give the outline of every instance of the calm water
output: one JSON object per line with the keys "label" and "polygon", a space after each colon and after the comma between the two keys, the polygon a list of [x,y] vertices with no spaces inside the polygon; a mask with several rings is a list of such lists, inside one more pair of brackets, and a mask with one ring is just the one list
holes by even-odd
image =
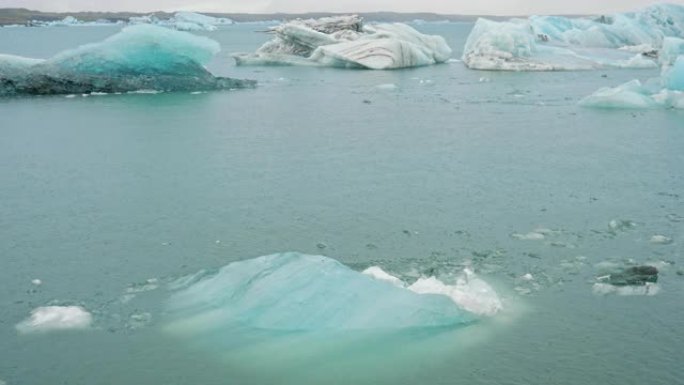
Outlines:
{"label": "calm water", "polygon": [[[207,34],[220,42],[224,50],[210,67],[217,74],[259,80],[256,90],[199,94],[125,95],[0,99],[0,378],[9,384],[349,384],[681,384],[684,343],[684,111],[599,111],[578,108],[577,101],[600,87],[658,75],[656,70],[550,73],[489,73],[466,70],[459,61],[426,68],[384,72],[284,67],[233,67],[230,52],[255,50],[269,36],[255,32],[260,26],[236,26]],[[204,268],[215,268],[237,260],[290,250],[330,256],[358,269],[377,264],[397,274],[424,273],[450,274],[469,264],[497,288],[507,307],[501,315],[470,328],[427,335],[377,336],[338,336],[228,354],[225,347],[178,339],[163,331],[164,287],[121,301],[126,290],[155,277],[162,283]],[[41,57],[113,34],[117,28],[0,29],[0,52]],[[601,261],[623,262],[630,260],[661,265],[660,292],[654,296],[598,296],[591,291]],[[95,331],[20,336],[13,327],[36,307],[51,304],[81,304],[95,314]],[[471,24],[418,25],[422,31],[445,35],[458,58]],[[520,240],[510,236],[543,227],[553,230],[543,241]],[[609,231],[610,220],[633,220],[635,227]],[[657,245],[648,241],[654,234],[674,238],[672,245]],[[519,278],[531,272],[533,282]],[[396,90],[376,87],[392,83]]]}

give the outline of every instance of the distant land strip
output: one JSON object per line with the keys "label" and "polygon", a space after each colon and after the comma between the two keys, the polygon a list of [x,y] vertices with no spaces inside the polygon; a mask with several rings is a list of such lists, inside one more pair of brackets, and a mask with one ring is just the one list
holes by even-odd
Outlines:
{"label": "distant land strip", "polygon": [[[356,13],[352,12],[342,13],[318,13],[302,13],[298,14],[290,13],[255,14],[243,13],[201,13],[205,15],[222,18],[228,18],[236,22],[255,22],[275,20],[290,20],[300,18],[318,18],[328,16],[351,14],[357,14],[370,21],[389,22],[406,22],[416,20],[420,20],[428,22],[448,21],[453,22],[473,22],[480,16],[466,15],[446,15],[431,13],[408,13],[386,12]],[[62,20],[67,16],[72,16],[80,21],[89,22],[100,20],[106,20],[112,22],[128,21],[130,17],[153,15],[162,20],[169,19],[174,13],[164,12],[138,13],[132,12],[79,12],[63,13],[35,11],[23,8],[0,8],[0,25],[29,25],[33,21],[45,22]],[[511,18],[509,16],[482,16],[491,19],[498,20]]]}

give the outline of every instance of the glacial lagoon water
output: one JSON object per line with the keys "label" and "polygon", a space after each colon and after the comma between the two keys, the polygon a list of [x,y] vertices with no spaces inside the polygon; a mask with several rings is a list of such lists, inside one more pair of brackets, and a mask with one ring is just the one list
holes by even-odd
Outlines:
{"label": "glacial lagoon water", "polygon": [[[459,60],[431,67],[382,72],[298,67],[234,67],[231,52],[251,52],[270,37],[254,25],[234,25],[204,34],[220,42],[222,51],[209,67],[216,75],[259,80],[257,89],[222,92],[9,98],[0,101],[0,380],[9,384],[475,384],[682,384],[684,264],[684,110],[605,111],[581,108],[576,103],[599,88],[657,76],[658,70],[616,70],[540,73],[504,73],[467,70]],[[169,286],[199,271],[210,272],[232,262],[287,251],[328,256],[359,272],[374,265],[408,281],[431,275],[452,280],[467,266],[494,287],[501,298],[504,310],[473,325],[454,329],[412,329],[397,333],[348,332],[311,334],[265,332],[240,339],[172,333],[167,325]],[[116,32],[118,27],[0,29],[0,52],[42,58],[81,44],[98,41]],[[659,268],[658,292],[632,296],[596,290],[597,278],[608,265],[631,264],[653,264]],[[16,328],[37,306],[80,306],[93,314],[92,326],[88,330],[25,334]],[[444,35],[458,60],[472,23],[416,24],[421,32]]]}

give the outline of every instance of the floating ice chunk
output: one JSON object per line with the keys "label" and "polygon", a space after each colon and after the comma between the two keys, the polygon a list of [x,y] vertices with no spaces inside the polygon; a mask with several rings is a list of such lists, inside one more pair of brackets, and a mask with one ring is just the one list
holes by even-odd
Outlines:
{"label": "floating ice chunk", "polygon": [[423,278],[418,279],[415,283],[407,288],[411,291],[422,294],[438,294],[445,295],[452,299],[458,305],[469,312],[483,316],[493,316],[503,309],[502,303],[498,295],[492,287],[483,280],[479,278],[469,269],[465,269],[463,275],[458,278],[455,285],[447,285],[435,277]]}
{"label": "floating ice chunk", "polygon": [[30,317],[16,325],[16,329],[22,334],[48,332],[52,331],[73,330],[85,329],[89,328],[92,322],[92,315],[82,307],[78,306],[49,306],[45,307],[40,307],[33,310]]}
{"label": "floating ice chunk", "polygon": [[653,108],[658,106],[654,99],[650,96],[648,91],[639,80],[634,80],[614,88],[607,87],[600,89],[589,96],[581,100],[579,104],[585,107],[590,107],[612,109],[616,108],[621,109],[640,109]]}
{"label": "floating ice chunk", "polygon": [[638,286],[617,286],[605,283],[595,283],[593,286],[593,292],[598,295],[603,295],[614,294],[622,296],[653,296],[659,293],[660,287],[656,284],[650,283]]}
{"label": "floating ice chunk", "polygon": [[684,37],[684,6],[664,4],[651,6],[639,12],[620,14],[595,18],[572,18],[549,16],[533,16],[527,19],[516,19],[500,22],[483,19],[478,20],[466,42],[463,59],[467,66],[475,69],[521,71],[576,70],[610,67],[631,68],[655,68],[655,59],[665,37]]}
{"label": "floating ice chunk", "polygon": [[386,272],[381,268],[377,266],[372,266],[363,271],[362,274],[368,275],[375,279],[388,282],[398,287],[405,287],[405,283],[398,278]]}
{"label": "floating ice chunk", "polygon": [[532,240],[530,241],[544,240],[546,236],[542,233],[538,232],[530,232],[526,234],[521,234],[517,233],[511,234],[511,238],[512,237],[519,240]]}
{"label": "floating ice chunk", "polygon": [[78,94],[127,92],[145,89],[159,91],[187,91],[241,88],[254,86],[254,82],[212,76],[203,66],[220,50],[219,44],[208,38],[148,25],[126,27],[120,32],[99,43],[90,44],[66,51],[44,61],[5,55],[0,56],[0,95],[27,94]]}
{"label": "floating ice chunk", "polygon": [[355,15],[291,21],[270,29],[275,35],[274,39],[266,43],[253,54],[234,54],[237,65],[306,65],[340,67],[344,68],[389,69],[423,66],[444,62],[448,60],[451,54],[451,50],[442,37],[421,34],[410,26],[398,23],[390,24],[364,25],[362,18]]}
{"label": "floating ice chunk", "polygon": [[398,87],[396,84],[392,83],[389,83],[385,84],[381,84],[375,87],[377,89],[382,90],[393,91],[398,89]]}
{"label": "floating ice chunk", "polygon": [[614,88],[602,88],[581,100],[578,105],[586,107],[609,109],[638,109],[663,108],[684,109],[684,92],[678,89],[684,90],[684,59],[682,59],[680,65],[665,71],[663,78],[663,82],[667,89],[658,90],[645,86],[638,80],[634,80]]}
{"label": "floating ice chunk", "polygon": [[407,328],[463,325],[473,321],[474,316],[458,307],[453,301],[443,295],[421,295],[354,271],[334,260],[320,256],[313,256],[296,253],[284,253],[233,263],[222,268],[216,274],[203,279],[174,294],[170,300],[168,312],[173,320],[167,329],[183,334],[219,333],[238,327],[275,331],[374,330],[382,329],[393,330]]}
{"label": "floating ice chunk", "polygon": [[655,235],[651,237],[650,242],[654,244],[658,244],[665,245],[670,244],[673,242],[672,238],[667,237],[662,235]]}
{"label": "floating ice chunk", "polygon": [[526,273],[520,278],[525,281],[530,281],[534,280],[534,278],[532,274],[530,273]]}
{"label": "floating ice chunk", "polygon": [[42,285],[42,281],[39,279],[33,279],[31,282],[33,285],[38,286]]}

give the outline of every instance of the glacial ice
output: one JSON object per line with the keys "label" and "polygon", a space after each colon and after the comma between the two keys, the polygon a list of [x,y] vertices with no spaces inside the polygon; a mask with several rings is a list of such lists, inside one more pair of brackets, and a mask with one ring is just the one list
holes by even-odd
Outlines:
{"label": "glacial ice", "polygon": [[85,329],[89,328],[92,322],[92,315],[86,310],[79,306],[48,306],[44,307],[39,307],[33,310],[29,318],[17,324],[16,328],[18,332],[23,334],[34,333],[40,333],[53,331],[74,330]]}
{"label": "glacial ice", "polygon": [[602,88],[581,100],[578,105],[586,107],[609,109],[638,109],[659,108],[684,109],[684,55],[678,57],[672,66],[664,64],[661,79],[651,79],[644,84],[638,80],[633,80],[619,86]]}
{"label": "glacial ice", "polygon": [[184,12],[176,12],[171,18],[164,20],[152,15],[131,17],[128,23],[135,24],[151,24],[175,29],[183,31],[213,31],[217,30],[219,26],[233,24],[232,19],[213,17],[197,13],[182,11]]}
{"label": "glacial ice", "polygon": [[276,36],[252,54],[239,53],[234,55],[237,65],[303,65],[374,69],[379,70],[423,66],[444,62],[448,60],[451,54],[451,50],[442,37],[421,34],[410,26],[399,23],[366,25],[362,18],[354,15],[290,21],[269,29]]}
{"label": "glacial ice", "polygon": [[469,68],[485,70],[529,71],[572,70],[585,70],[608,67],[627,68],[656,68],[655,56],[667,37],[684,37],[684,6],[669,4],[661,4],[648,7],[641,11],[593,18],[572,18],[552,16],[533,16],[526,19],[513,19],[501,22],[479,19],[468,38],[464,49],[463,60]]}
{"label": "glacial ice", "polygon": [[129,26],[100,43],[90,44],[62,52],[46,60],[32,59],[8,55],[0,55],[0,95],[33,94],[71,94],[128,92],[140,90],[171,91],[199,91],[253,87],[255,82],[213,76],[204,66],[220,49],[219,44],[211,39],[169,29],[148,25]]}
{"label": "glacial ice", "polygon": [[442,327],[453,327],[473,322],[477,317],[458,306],[448,296],[432,294],[418,294],[412,291],[352,270],[336,261],[325,257],[291,253],[282,253],[234,263],[225,266],[213,275],[206,276],[182,289],[171,297],[168,310],[172,320],[167,329],[180,334],[219,333],[237,328],[247,328],[257,330],[290,331],[395,330],[409,328]]}
{"label": "glacial ice", "polygon": [[455,283],[451,285],[445,283],[433,276],[420,278],[412,284],[408,285],[398,278],[386,272],[378,266],[372,266],[361,272],[377,280],[388,282],[397,287],[406,288],[410,291],[420,294],[436,294],[446,296],[450,298],[460,307],[471,313],[481,316],[493,316],[503,309],[503,305],[501,300],[495,290],[486,282],[480,278],[471,270],[467,268],[457,277]]}

